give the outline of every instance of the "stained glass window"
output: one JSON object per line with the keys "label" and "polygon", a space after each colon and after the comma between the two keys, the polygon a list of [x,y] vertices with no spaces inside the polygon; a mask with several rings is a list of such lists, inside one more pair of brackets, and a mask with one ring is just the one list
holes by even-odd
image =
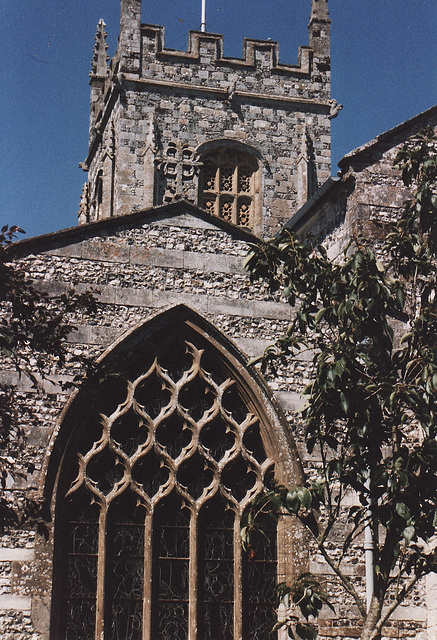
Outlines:
{"label": "stained glass window", "polygon": [[142,636],[144,572],[144,542],[145,512],[143,508],[137,507],[135,495],[126,490],[122,495],[112,502],[108,510],[108,517],[106,539],[106,579],[107,585],[105,591],[105,639],[112,640],[141,640]]}
{"label": "stained glass window", "polygon": [[271,631],[276,621],[275,616],[275,586],[277,581],[276,560],[276,528],[272,522],[266,519],[262,524],[266,537],[262,544],[258,545],[254,556],[250,558],[245,558],[244,566],[243,581],[245,585],[244,594],[245,599],[243,607],[245,635],[255,640],[264,640]]}
{"label": "stained glass window", "polygon": [[154,572],[152,580],[154,587],[153,593],[154,611],[152,615],[153,627],[153,636],[162,640],[172,640],[188,638],[189,594],[190,514],[181,501],[175,494],[158,504],[154,525]]}
{"label": "stained glass window", "polygon": [[60,620],[55,640],[230,640],[243,637],[270,640],[274,617],[274,589],[276,581],[276,531],[271,530],[271,541],[261,556],[250,562],[244,558],[240,540],[240,519],[252,499],[263,489],[273,471],[273,462],[266,454],[261,435],[259,418],[250,406],[237,380],[198,344],[176,341],[148,358],[144,370],[109,395],[77,441],[78,454],[61,483],[65,488],[64,510],[56,523],[67,534],[57,538],[58,554],[63,568],[57,584],[62,592]]}

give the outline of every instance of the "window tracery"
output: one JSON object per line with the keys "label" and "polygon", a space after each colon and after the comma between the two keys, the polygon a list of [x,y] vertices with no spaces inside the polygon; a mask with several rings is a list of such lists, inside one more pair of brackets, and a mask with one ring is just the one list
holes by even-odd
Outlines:
{"label": "window tracery", "polygon": [[69,533],[65,551],[66,575],[62,578],[66,616],[59,636],[68,640],[152,640],[231,640],[243,637],[268,640],[274,621],[274,586],[276,582],[276,560],[275,531],[271,547],[254,562],[247,562],[241,553],[240,523],[243,512],[255,495],[268,483],[273,471],[273,460],[267,456],[261,437],[259,418],[249,406],[235,378],[194,342],[185,340],[182,349],[180,343],[155,356],[142,373],[126,383],[125,396],[119,403],[100,415],[100,422],[86,431],[77,461],[70,472],[63,528]]}
{"label": "window tracery", "polygon": [[236,225],[250,228],[254,227],[256,215],[256,200],[258,173],[258,166],[256,160],[249,155],[237,150],[226,148],[221,148],[202,156],[203,165],[200,183],[200,205],[210,213]]}

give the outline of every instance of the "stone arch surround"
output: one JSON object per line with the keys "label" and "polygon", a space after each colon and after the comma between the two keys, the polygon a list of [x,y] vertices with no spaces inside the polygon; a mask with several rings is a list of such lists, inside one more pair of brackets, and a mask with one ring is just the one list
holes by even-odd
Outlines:
{"label": "stone arch surround", "polygon": [[[128,365],[122,367],[124,373],[131,378],[137,376],[143,366],[144,355],[150,346],[159,352],[162,346],[169,338],[174,339],[176,334],[190,344],[195,344],[198,349],[207,351],[223,373],[232,377],[239,389],[246,405],[259,421],[259,428],[266,453],[275,463],[275,476],[279,483],[291,485],[300,483],[302,476],[301,466],[292,436],[286,426],[285,419],[260,375],[255,371],[249,372],[245,358],[238,348],[211,324],[184,305],[179,305],[156,315],[120,338],[104,353],[99,362],[99,370],[114,373],[121,362]],[[87,416],[96,379],[87,381],[84,389],[75,393],[65,407],[46,457],[44,491],[46,498],[51,504],[56,538],[56,500],[62,500],[65,493],[61,470],[75,454],[81,423],[87,431]],[[295,523],[286,529],[281,523],[278,532],[278,581],[289,579],[304,569],[307,561],[307,548],[301,532]],[[54,562],[57,566],[57,553],[55,544]],[[56,626],[56,614],[51,622]],[[41,547],[37,554],[45,552]],[[57,587],[55,582],[54,593]]]}

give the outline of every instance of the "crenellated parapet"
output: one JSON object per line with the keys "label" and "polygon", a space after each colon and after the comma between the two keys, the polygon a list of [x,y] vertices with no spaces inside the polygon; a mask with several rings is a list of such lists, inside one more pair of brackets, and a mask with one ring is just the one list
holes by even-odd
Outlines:
{"label": "crenellated parapet", "polygon": [[[313,52],[310,46],[299,47],[297,64],[284,64],[279,62],[279,46],[277,42],[247,38],[243,39],[243,53],[241,59],[223,56],[224,44],[223,35],[196,31],[190,31],[187,51],[182,51],[165,48],[164,27],[146,24],[141,26],[142,48],[141,67],[138,71],[138,79],[169,81],[176,85],[188,85],[227,91],[231,83],[236,92],[249,92],[253,94],[268,95],[270,99],[275,96],[287,98],[303,98],[322,101],[329,99],[329,68],[325,68],[321,74],[319,66],[315,67]],[[314,77],[315,73],[320,86],[314,96]],[[133,75],[128,78],[134,80]]]}
{"label": "crenellated parapet", "polygon": [[[242,68],[265,67],[278,72],[304,74],[310,73],[310,55],[309,47],[299,47],[299,61],[297,65],[285,64],[279,64],[279,45],[276,41],[247,38],[243,38],[243,53],[242,58],[224,57],[224,40],[223,35],[198,31],[190,31],[188,41],[188,51],[183,51],[165,48],[164,27],[155,25],[143,24],[141,28],[143,48],[143,61],[147,61],[153,58],[164,60],[175,60],[179,59],[197,64],[216,64],[220,66],[230,66]],[[148,73],[145,68],[142,73]]]}

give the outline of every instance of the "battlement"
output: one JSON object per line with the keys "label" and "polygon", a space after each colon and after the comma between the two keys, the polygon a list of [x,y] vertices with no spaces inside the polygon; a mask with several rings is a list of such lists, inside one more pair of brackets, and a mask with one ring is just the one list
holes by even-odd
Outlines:
{"label": "battlement", "polygon": [[169,86],[173,89],[188,90],[216,95],[218,99],[228,102],[237,98],[255,98],[259,100],[290,101],[297,103],[317,103],[328,107],[330,96],[330,56],[316,57],[311,47],[302,45],[298,50],[298,61],[296,65],[279,63],[279,45],[275,41],[244,38],[242,58],[227,57],[223,55],[224,45],[223,35],[190,30],[187,50],[166,49],[165,44],[165,28],[157,25],[141,24],[138,52],[131,49],[128,53],[119,47],[109,67],[105,82],[99,84],[101,98],[99,106],[101,110],[108,102],[109,95],[115,87],[132,82],[138,86]]}
{"label": "battlement", "polygon": [[141,79],[162,82],[171,82],[174,87],[180,86],[226,92],[235,95],[255,95],[259,98],[280,99],[329,100],[329,57],[316,57],[311,47],[307,46],[299,47],[297,65],[279,63],[279,44],[274,41],[245,38],[243,42],[243,54],[241,59],[223,56],[224,40],[222,35],[197,31],[190,31],[187,51],[169,49],[165,48],[165,33],[163,27],[144,23],[141,27],[141,55],[135,70],[128,59],[120,60],[119,70],[130,80]]}
{"label": "battlement", "polygon": [[149,61],[152,57],[167,63],[174,61],[182,60],[186,63],[205,64],[234,67],[240,70],[259,68],[285,74],[308,75],[310,70],[311,55],[312,51],[310,47],[299,47],[298,65],[284,64],[279,64],[279,43],[274,41],[248,38],[243,38],[243,58],[224,57],[223,53],[224,49],[224,39],[222,34],[209,33],[198,31],[189,31],[188,50],[184,51],[165,48],[165,32],[164,27],[150,24],[141,24],[143,61]]}

